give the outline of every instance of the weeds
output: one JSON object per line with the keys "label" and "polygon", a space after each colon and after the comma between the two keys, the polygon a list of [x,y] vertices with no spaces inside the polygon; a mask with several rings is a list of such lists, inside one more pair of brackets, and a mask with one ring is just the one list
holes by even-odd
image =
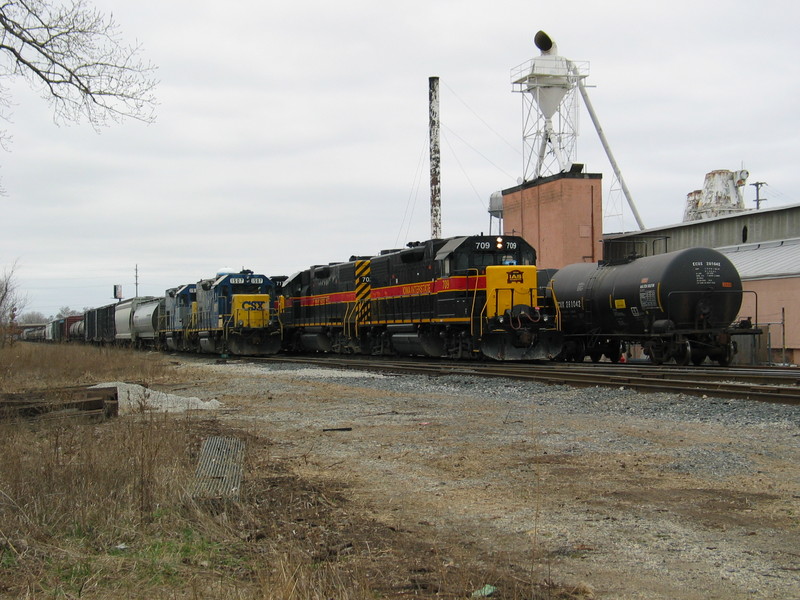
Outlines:
{"label": "weeds", "polygon": [[[127,598],[213,600],[298,600],[319,599],[358,600],[405,597],[464,598],[489,582],[500,591],[492,597],[522,600],[581,597],[533,584],[521,572],[503,573],[437,553],[431,542],[360,516],[349,507],[343,489],[328,482],[324,487],[299,479],[279,463],[268,459],[268,442],[240,430],[229,430],[214,418],[154,413],[143,406],[139,413],[97,423],[84,419],[0,422],[0,598],[55,599]],[[153,381],[167,377],[170,369],[164,356],[94,348],[18,344],[0,351],[1,391],[96,382],[102,380]],[[224,432],[247,439],[246,474],[240,502],[209,505],[194,501],[190,494],[202,438]]]}
{"label": "weeds", "polygon": [[109,347],[99,347],[77,344],[17,343],[0,349],[0,392],[12,392],[49,387],[70,386],[125,379],[148,384],[163,379],[170,372],[163,355]]}

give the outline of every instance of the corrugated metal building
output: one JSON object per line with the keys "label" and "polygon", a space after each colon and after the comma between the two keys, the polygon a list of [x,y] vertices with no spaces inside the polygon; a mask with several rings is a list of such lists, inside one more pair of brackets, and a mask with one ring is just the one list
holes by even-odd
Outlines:
{"label": "corrugated metal building", "polygon": [[757,315],[760,326],[770,333],[765,341],[769,354],[774,362],[799,364],[800,358],[800,322],[797,304],[800,297],[800,238],[787,239],[719,248],[731,261],[740,273],[744,289],[750,292],[744,296],[741,314]]}
{"label": "corrugated metal building", "polygon": [[635,252],[644,256],[697,246],[717,248],[741,244],[790,239],[800,235],[800,204],[795,205],[748,211],[741,213],[628,233],[604,234],[604,260],[621,259]]}
{"label": "corrugated metal building", "polygon": [[716,248],[728,256],[740,273],[746,292],[739,318],[750,317],[769,334],[763,341],[768,350],[769,361],[797,364],[800,360],[800,236],[800,204],[741,213],[626,234],[611,234],[604,236],[604,260],[614,260],[637,254],[645,256],[699,246]]}

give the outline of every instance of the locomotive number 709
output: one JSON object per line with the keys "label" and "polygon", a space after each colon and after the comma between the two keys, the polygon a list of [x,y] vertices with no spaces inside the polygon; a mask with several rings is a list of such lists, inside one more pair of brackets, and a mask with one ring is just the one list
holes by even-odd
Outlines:
{"label": "locomotive number 709", "polygon": [[475,251],[486,251],[495,249],[516,250],[517,248],[517,242],[513,241],[505,241],[503,244],[503,248],[499,248],[500,244],[497,245],[497,247],[490,241],[475,241]]}

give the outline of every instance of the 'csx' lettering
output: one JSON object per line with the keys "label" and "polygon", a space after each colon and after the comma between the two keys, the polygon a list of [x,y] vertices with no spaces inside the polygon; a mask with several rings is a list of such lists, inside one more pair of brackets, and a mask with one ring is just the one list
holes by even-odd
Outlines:
{"label": "'csx' lettering", "polygon": [[263,301],[246,301],[242,303],[242,309],[246,311],[260,311],[264,310],[264,306],[265,302]]}

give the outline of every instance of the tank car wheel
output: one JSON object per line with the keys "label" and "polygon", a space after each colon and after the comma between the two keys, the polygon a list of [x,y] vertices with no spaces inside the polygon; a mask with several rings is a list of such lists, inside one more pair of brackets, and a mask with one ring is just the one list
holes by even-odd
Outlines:
{"label": "tank car wheel", "polygon": [[716,358],[717,363],[722,367],[726,367],[730,365],[734,356],[737,351],[734,341],[725,346],[724,354],[722,357]]}
{"label": "tank car wheel", "polygon": [[680,366],[687,366],[692,358],[692,352],[690,344],[687,340],[683,342],[678,342],[675,346],[673,354],[676,364]]}
{"label": "tank car wheel", "polygon": [[705,360],[707,356],[707,352],[703,349],[698,348],[692,345],[691,352],[691,360],[692,364],[696,366],[700,366]]}
{"label": "tank car wheel", "polygon": [[605,351],[605,356],[613,363],[615,364],[620,362],[622,356],[623,350],[622,346],[619,341],[610,341]]}
{"label": "tank car wheel", "polygon": [[585,343],[581,340],[576,340],[573,347],[572,354],[570,358],[570,362],[583,362],[585,358],[586,354]]}
{"label": "tank car wheel", "polygon": [[653,364],[660,365],[665,361],[665,351],[664,346],[660,343],[652,340],[646,342],[643,344],[644,352]]}

